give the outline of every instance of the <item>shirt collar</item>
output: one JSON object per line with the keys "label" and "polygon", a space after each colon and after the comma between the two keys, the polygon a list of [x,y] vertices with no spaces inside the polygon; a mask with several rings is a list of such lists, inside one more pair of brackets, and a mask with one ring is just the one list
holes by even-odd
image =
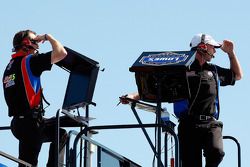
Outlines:
{"label": "shirt collar", "polygon": [[28,54],[21,51],[20,51],[18,52],[17,52],[13,54],[12,53],[12,58],[23,57],[28,55]]}

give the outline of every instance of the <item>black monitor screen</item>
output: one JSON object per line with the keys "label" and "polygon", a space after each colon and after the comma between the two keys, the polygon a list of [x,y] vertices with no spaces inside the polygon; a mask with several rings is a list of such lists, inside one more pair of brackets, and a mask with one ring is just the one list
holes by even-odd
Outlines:
{"label": "black monitor screen", "polygon": [[100,68],[95,68],[90,71],[85,73],[81,73],[72,71],[70,74],[64,100],[63,107],[61,108],[68,110],[76,108],[83,107],[87,104],[90,104],[92,101],[93,94],[97,77],[98,69]]}
{"label": "black monitor screen", "polygon": [[64,59],[57,63],[56,64],[70,73],[67,86],[63,104],[62,108],[68,110],[83,107],[87,104],[88,104],[92,103],[92,99],[96,82],[99,69],[99,63],[69,48],[65,47],[67,51],[67,55]]}

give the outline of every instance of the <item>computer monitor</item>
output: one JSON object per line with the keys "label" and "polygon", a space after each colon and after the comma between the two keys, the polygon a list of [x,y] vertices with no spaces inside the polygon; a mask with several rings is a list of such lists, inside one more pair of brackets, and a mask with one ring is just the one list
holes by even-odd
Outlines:
{"label": "computer monitor", "polygon": [[98,68],[94,69],[88,73],[81,73],[72,71],[70,74],[68,81],[67,87],[62,108],[68,110],[74,109],[76,108],[83,107],[87,104],[91,104],[97,77],[98,72]]}
{"label": "computer monitor", "polygon": [[66,110],[71,110],[77,108],[84,107],[85,105],[93,103],[92,100],[93,95],[99,70],[99,63],[73,50],[69,48],[65,47],[68,53],[66,57],[61,61],[57,63],[58,66],[64,69],[70,73],[67,86],[63,104],[62,108]]}

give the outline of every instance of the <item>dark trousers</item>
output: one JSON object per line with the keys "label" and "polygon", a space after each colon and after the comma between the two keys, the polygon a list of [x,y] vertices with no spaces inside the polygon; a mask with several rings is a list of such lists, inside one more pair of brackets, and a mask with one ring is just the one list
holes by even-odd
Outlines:
{"label": "dark trousers", "polygon": [[[50,146],[49,155],[47,166],[48,167],[54,167],[55,159],[54,160],[55,148],[55,137],[56,129],[55,124],[45,124],[44,121],[39,121],[36,119],[28,117],[24,118],[13,118],[11,124],[11,130],[13,134],[19,141],[19,159],[23,160],[35,166],[38,164],[38,156],[41,149],[42,143],[47,142],[51,142]],[[59,132],[60,138],[60,142],[64,140],[66,141],[67,134],[66,130],[62,129],[61,128]],[[23,165],[19,164],[19,167],[23,167]]]}
{"label": "dark trousers", "polygon": [[183,120],[184,121],[180,121],[178,128],[178,134],[180,145],[180,156],[182,167],[202,167],[202,150],[204,151],[204,155],[206,163],[206,167],[218,167],[218,166],[222,160],[225,153],[224,153],[223,149],[222,124],[215,120],[197,123],[195,122]]}

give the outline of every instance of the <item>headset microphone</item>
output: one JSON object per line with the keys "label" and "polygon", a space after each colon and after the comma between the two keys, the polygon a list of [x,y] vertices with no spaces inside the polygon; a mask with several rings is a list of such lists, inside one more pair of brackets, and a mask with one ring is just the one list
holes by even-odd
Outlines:
{"label": "headset microphone", "polygon": [[197,48],[197,51],[199,51],[204,54],[207,54],[213,58],[214,58],[214,55],[210,52],[207,50],[207,47],[205,43],[205,39],[206,35],[204,34],[202,34],[201,39],[201,41]]}
{"label": "headset microphone", "polygon": [[213,59],[214,57],[214,55],[208,51],[206,51],[208,55],[212,57]]}

